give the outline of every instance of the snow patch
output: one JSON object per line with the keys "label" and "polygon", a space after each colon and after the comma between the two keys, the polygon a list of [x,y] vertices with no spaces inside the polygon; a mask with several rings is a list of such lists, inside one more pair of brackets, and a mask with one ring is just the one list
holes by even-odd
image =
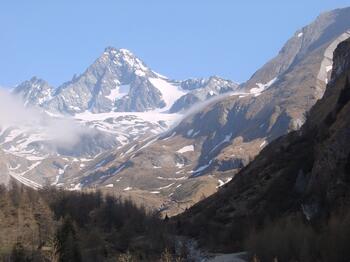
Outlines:
{"label": "snow patch", "polygon": [[149,78],[149,80],[153,86],[154,86],[161,92],[162,96],[163,99],[166,105],[166,107],[162,109],[166,110],[170,109],[170,108],[175,102],[177,100],[181,97],[187,93],[187,92],[181,89],[180,87],[165,80],[160,78]]}
{"label": "snow patch", "polygon": [[182,163],[176,163],[176,167],[179,168],[185,167],[184,166],[184,164]]}
{"label": "snow patch", "polygon": [[331,71],[333,67],[331,64],[330,66],[326,66],[326,71],[327,73]]}
{"label": "snow patch", "polygon": [[176,183],[172,183],[168,185],[163,187],[159,187],[158,190],[166,189],[171,187],[171,186],[175,184]]}
{"label": "snow patch", "polygon": [[260,145],[259,147],[261,148],[265,146],[267,143],[265,139]]}
{"label": "snow patch", "polygon": [[250,93],[255,95],[256,96],[260,95],[261,93],[267,89],[277,81],[277,77],[274,78],[267,83],[265,84],[260,83],[256,83],[256,85],[259,87],[255,88],[250,89]]}
{"label": "snow patch", "polygon": [[141,77],[146,75],[145,72],[144,72],[141,70],[135,70],[135,74],[139,76],[141,76]]}
{"label": "snow patch", "polygon": [[10,170],[9,174],[11,177],[23,184],[27,186],[36,190],[42,188],[42,185],[39,184],[31,180],[26,178],[23,176],[26,172],[18,174],[19,173],[11,172]]}
{"label": "snow patch", "polygon": [[194,130],[192,129],[191,129],[187,132],[187,136],[191,137],[191,135],[192,135]]}
{"label": "snow patch", "polygon": [[225,138],[210,151],[210,153],[214,151],[223,144],[229,142],[232,137],[232,133],[230,134],[225,136]]}
{"label": "snow patch", "polygon": [[124,163],[123,165],[122,165],[115,171],[113,175],[115,175],[122,171],[122,170],[126,167]]}
{"label": "snow patch", "polygon": [[115,81],[117,85],[114,89],[112,89],[110,93],[106,98],[114,102],[114,101],[123,97],[127,95],[129,91],[130,87],[129,85],[123,85],[119,86],[119,81],[115,80]]}
{"label": "snow patch", "polygon": [[232,180],[232,178],[228,178],[224,181],[220,179],[218,179],[218,181],[219,185],[215,188],[219,188],[228,183]]}
{"label": "snow patch", "polygon": [[[195,170],[191,171],[190,173],[199,173],[203,171],[208,168],[211,164],[213,160],[209,160],[211,161],[207,164],[199,167]],[[199,174],[195,174],[197,175]]]}
{"label": "snow patch", "polygon": [[166,178],[158,176],[157,179],[163,180],[174,181],[185,180],[188,178],[185,176],[178,178]]}
{"label": "snow patch", "polygon": [[155,75],[159,77],[159,78],[168,79],[167,77],[158,73],[154,71],[152,71]]}
{"label": "snow patch", "polygon": [[185,146],[177,151],[177,152],[183,154],[181,153],[190,152],[194,151],[194,146],[192,145],[188,145],[190,146]]}
{"label": "snow patch", "polygon": [[80,191],[82,189],[82,185],[83,184],[79,183],[77,184],[72,188],[68,189],[71,191]]}

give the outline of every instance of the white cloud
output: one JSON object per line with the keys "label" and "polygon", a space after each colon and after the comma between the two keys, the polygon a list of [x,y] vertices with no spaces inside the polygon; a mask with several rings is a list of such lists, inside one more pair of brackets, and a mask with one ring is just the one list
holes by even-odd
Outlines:
{"label": "white cloud", "polygon": [[0,125],[1,129],[5,129],[9,127],[15,127],[27,131],[38,133],[42,133],[45,138],[45,140],[50,141],[55,145],[59,145],[61,147],[71,147],[78,143],[81,135],[86,134],[93,131],[90,129],[77,123],[73,119],[66,117],[54,117],[50,116],[40,109],[31,107],[25,107],[20,99],[14,96],[5,89],[0,89]]}

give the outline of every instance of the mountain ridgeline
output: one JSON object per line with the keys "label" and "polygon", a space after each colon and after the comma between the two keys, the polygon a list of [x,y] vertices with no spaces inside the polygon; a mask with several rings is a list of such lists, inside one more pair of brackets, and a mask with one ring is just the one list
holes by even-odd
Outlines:
{"label": "mountain ridgeline", "polygon": [[[204,104],[192,107],[179,123],[161,135],[137,144],[131,144],[127,147],[114,150],[113,155],[106,155],[104,165],[86,174],[87,179],[82,182],[88,187],[99,187],[113,184],[113,188],[133,188],[130,193],[147,195],[149,199],[161,199],[161,207],[169,214],[175,214],[183,211],[204,197],[209,196],[230,180],[238,171],[244,167],[268,144],[277,138],[292,131],[297,130],[302,126],[311,107],[323,96],[332,71],[333,53],[338,44],[350,36],[350,8],[344,8],[322,14],[311,24],[297,31],[283,47],[277,56],[256,72],[251,79],[237,88],[235,92],[223,97],[218,96],[208,100]],[[190,94],[177,101],[174,105],[189,99],[193,101]],[[213,78],[210,82],[219,82],[224,83]],[[107,179],[100,181],[99,176],[103,176]],[[112,170],[118,170],[113,176]]]}
{"label": "mountain ridgeline", "polygon": [[[308,115],[306,122],[301,129],[279,138],[263,149],[261,153],[230,182],[217,193],[193,207],[178,218],[178,224],[183,231],[200,238],[203,244],[220,249],[247,249],[256,254],[265,261],[270,261],[275,257],[284,261],[343,261],[350,256],[344,241],[350,229],[349,225],[350,149],[350,115],[350,39],[339,44],[334,54],[334,60],[331,78],[323,98],[317,102]],[[332,239],[333,243],[329,243],[327,239]]]}
{"label": "mountain ridgeline", "polygon": [[[87,110],[96,113],[102,113],[114,111],[119,112],[140,112],[149,111],[155,109],[169,108],[174,113],[186,109],[194,103],[206,100],[206,96],[212,96],[227,92],[231,92],[236,89],[237,85],[231,81],[218,79],[219,81],[223,81],[223,84],[212,84],[211,79],[191,79],[183,81],[171,81],[151,70],[147,65],[128,50],[108,47],[100,57],[82,74],[78,76],[75,75],[72,80],[67,82],[56,88],[51,87],[48,83],[35,77],[28,81],[26,81],[16,87],[13,92],[21,96],[26,104],[34,105],[42,107],[51,112],[70,114],[81,113]],[[182,99],[175,104],[173,104],[178,98]],[[186,97],[185,95],[192,97],[192,100]]]}
{"label": "mountain ridgeline", "polygon": [[8,184],[8,188],[0,186],[0,258],[5,261],[164,261],[203,261],[190,238],[207,250],[221,252],[247,251],[247,256],[255,261],[347,261],[350,257],[348,245],[350,230],[350,117],[350,7],[322,13],[314,22],[295,32],[276,56],[256,72],[247,82],[240,84],[214,76],[204,79],[173,80],[155,72],[129,50],[109,47],[81,74],[57,87],[35,77],[16,86],[10,94],[0,91],[0,114],[7,116],[8,111],[16,112],[16,119],[9,117],[0,118],[0,182]]}
{"label": "mountain ridgeline", "polygon": [[140,59],[128,50],[109,47],[80,75],[76,75],[69,81],[57,87],[53,87],[43,80],[36,78],[24,82],[13,89],[12,95],[22,100],[22,109],[14,108],[11,102],[11,109],[20,112],[21,121],[0,122],[0,157],[1,182],[12,178],[30,187],[39,188],[51,185],[69,190],[80,190],[99,189],[107,193],[128,198],[151,209],[158,209],[171,216],[182,212],[204,198],[216,192],[254,159],[259,152],[278,137],[297,130],[302,126],[311,107],[323,96],[332,71],[333,53],[338,44],[350,36],[350,8],[343,8],[321,14],[314,22],[297,31],[282,48],[277,56],[263,66],[245,83],[240,85],[216,76],[203,79],[172,80],[155,72]]}

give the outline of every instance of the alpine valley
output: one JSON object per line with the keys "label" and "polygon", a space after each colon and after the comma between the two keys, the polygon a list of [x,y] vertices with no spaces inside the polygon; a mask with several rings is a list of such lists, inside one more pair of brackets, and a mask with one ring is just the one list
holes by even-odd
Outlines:
{"label": "alpine valley", "polygon": [[202,199],[212,195],[232,179],[241,169],[245,167],[272,141],[292,131],[299,130],[306,120],[309,110],[324,94],[332,72],[333,53],[339,43],[350,37],[350,7],[321,14],[314,22],[297,31],[282,48],[278,55],[263,66],[246,82],[241,84],[215,76],[205,79],[174,80],[156,73],[131,52],[125,49],[106,48],[100,57],[81,74],[57,87],[52,86],[44,80],[35,77],[14,87],[9,95],[3,92],[6,101],[1,101],[0,110],[7,110],[7,116],[0,119],[0,160],[1,182],[5,182],[12,178],[35,189],[51,186],[72,190],[100,190],[105,193],[128,198],[150,209],[157,209],[171,216],[182,212]]}

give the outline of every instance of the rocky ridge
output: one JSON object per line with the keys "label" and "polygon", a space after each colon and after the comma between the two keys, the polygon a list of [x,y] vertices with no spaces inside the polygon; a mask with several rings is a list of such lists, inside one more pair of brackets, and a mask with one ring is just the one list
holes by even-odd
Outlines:
{"label": "rocky ridge", "polygon": [[[222,246],[223,242],[229,238],[231,242],[230,248],[238,248],[242,246],[242,241],[249,233],[252,228],[259,227],[266,219],[275,220],[292,214],[295,216],[300,215],[309,223],[316,223],[336,212],[340,213],[349,206],[349,181],[348,177],[350,173],[349,165],[350,123],[348,115],[350,108],[350,39],[339,44],[334,54],[334,60],[331,79],[327,87],[324,97],[312,108],[304,126],[300,130],[281,137],[264,148],[257,158],[235,176],[233,180],[222,188],[218,193],[196,205],[178,218],[193,235],[199,234],[198,230],[205,226],[206,230],[201,232],[201,239],[203,243],[207,242],[206,235],[214,231],[226,232],[221,240],[217,239],[217,247]],[[215,236],[212,240],[211,244],[215,243]]]}

